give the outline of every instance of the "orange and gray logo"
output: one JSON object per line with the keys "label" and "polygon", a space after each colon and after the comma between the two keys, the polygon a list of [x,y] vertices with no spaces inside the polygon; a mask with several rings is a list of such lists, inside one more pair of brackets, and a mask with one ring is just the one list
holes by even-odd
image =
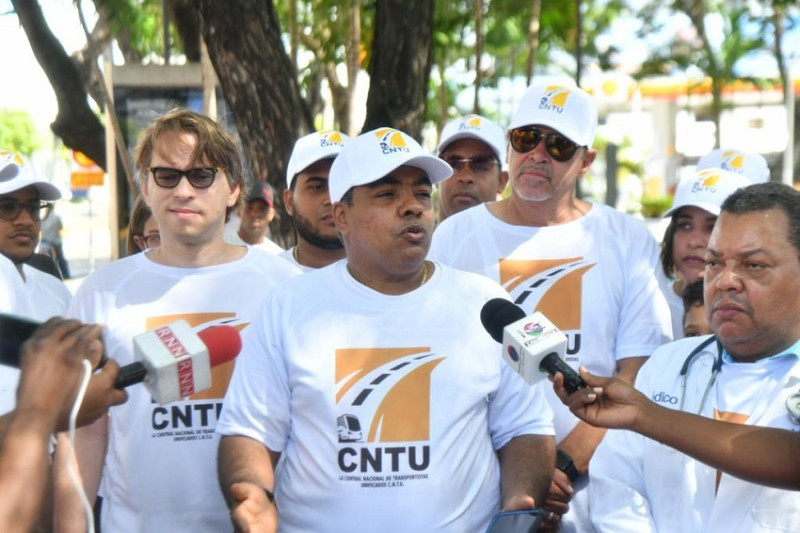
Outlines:
{"label": "orange and gray logo", "polygon": [[551,86],[546,86],[545,93],[540,102],[539,108],[544,110],[562,112],[566,106],[569,97],[571,93],[569,88],[556,85]]}
{"label": "orange and gray logo", "polygon": [[733,150],[724,151],[721,155],[721,161],[720,166],[722,169],[742,174],[744,171],[744,162],[746,155],[739,151]]}
{"label": "orange and gray logo", "polygon": [[582,304],[582,282],[584,274],[593,268],[597,263],[590,263],[580,257],[549,260],[524,260],[504,259],[500,260],[500,283],[508,291],[515,303],[524,309],[526,313],[541,312],[561,331],[575,331],[581,329]]}
{"label": "orange and gray logo", "polygon": [[338,131],[334,130],[325,130],[319,132],[320,147],[323,148],[335,146],[340,148],[344,147],[342,133]]}
{"label": "orange and gray logo", "polygon": [[353,348],[336,350],[336,365],[335,372],[336,388],[337,430],[339,442],[403,442],[426,441],[430,440],[430,385],[431,373],[446,358],[432,353],[428,347],[411,347],[407,348]]}
{"label": "orange and gray logo", "polygon": [[471,131],[480,130],[481,128],[482,117],[472,114],[473,115],[468,115],[462,118],[458,126],[458,131]]}
{"label": "orange and gray logo", "polygon": [[382,153],[387,154],[393,153],[401,151],[406,152],[410,152],[404,134],[398,130],[390,128],[380,128],[373,133],[375,135],[380,145]]}

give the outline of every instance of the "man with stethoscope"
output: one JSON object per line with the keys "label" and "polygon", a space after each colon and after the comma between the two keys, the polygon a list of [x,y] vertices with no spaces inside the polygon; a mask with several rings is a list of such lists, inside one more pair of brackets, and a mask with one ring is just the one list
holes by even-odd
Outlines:
{"label": "man with stethoscope", "polygon": [[[706,251],[705,290],[706,311],[715,336],[687,338],[660,347],[640,370],[635,386],[657,404],[719,420],[793,430],[800,429],[786,401],[800,389],[800,191],[775,183],[752,185],[735,192],[724,202]],[[665,445],[627,430],[609,430],[590,464],[590,505],[593,523],[601,531],[673,531],[677,532],[724,531],[800,531],[800,492],[786,491],[749,483],[720,472]]]}

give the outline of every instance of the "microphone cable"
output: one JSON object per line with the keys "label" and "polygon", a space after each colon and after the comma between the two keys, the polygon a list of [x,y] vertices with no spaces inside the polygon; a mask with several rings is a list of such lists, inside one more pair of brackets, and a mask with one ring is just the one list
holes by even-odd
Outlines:
{"label": "microphone cable", "polygon": [[77,471],[75,469],[75,462],[77,459],[74,452],[75,433],[77,421],[77,416],[83,401],[93,370],[89,360],[83,359],[84,374],[77,395],[70,414],[68,433],[68,437],[70,457],[67,461],[66,467],[70,479],[74,487],[80,498],[87,524],[87,533],[94,533],[95,529],[93,509],[85,492]]}

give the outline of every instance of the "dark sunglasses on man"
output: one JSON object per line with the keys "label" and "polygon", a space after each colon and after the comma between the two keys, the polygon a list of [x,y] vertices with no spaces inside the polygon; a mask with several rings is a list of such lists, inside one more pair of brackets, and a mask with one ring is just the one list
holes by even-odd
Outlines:
{"label": "dark sunglasses on man", "polygon": [[493,169],[495,165],[499,165],[499,161],[494,157],[490,155],[479,155],[469,158],[462,158],[455,155],[442,157],[442,159],[453,168],[454,172],[460,172],[467,164],[473,173],[486,173]]}
{"label": "dark sunglasses on man", "polygon": [[154,180],[159,187],[170,189],[175,188],[183,177],[186,177],[190,184],[196,189],[204,189],[210,187],[213,183],[217,173],[222,170],[220,167],[201,167],[186,169],[184,170],[166,167],[152,167],[147,169],[152,173]]}
{"label": "dark sunglasses on man", "polygon": [[13,221],[17,219],[23,210],[26,210],[34,221],[41,221],[46,219],[49,215],[52,208],[52,204],[38,200],[33,200],[26,202],[20,202],[13,198],[0,199],[0,219],[8,221]]}
{"label": "dark sunglasses on man", "polygon": [[510,143],[513,149],[520,153],[526,153],[536,148],[543,139],[546,152],[555,160],[561,162],[569,161],[574,155],[580,146],[557,132],[545,133],[538,128],[531,125],[511,130],[509,137]]}

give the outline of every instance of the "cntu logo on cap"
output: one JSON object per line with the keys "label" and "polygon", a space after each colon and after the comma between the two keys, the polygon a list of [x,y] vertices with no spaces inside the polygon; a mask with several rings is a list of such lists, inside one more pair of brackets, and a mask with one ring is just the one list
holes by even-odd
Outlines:
{"label": "cntu logo on cap", "polygon": [[721,176],[718,172],[713,169],[707,169],[709,170],[704,170],[698,173],[698,177],[692,187],[692,192],[694,193],[704,191],[709,191],[714,192]]}
{"label": "cntu logo on cap", "polygon": [[459,125],[458,130],[461,131],[476,130],[480,130],[481,126],[481,116],[472,115],[463,118]]}
{"label": "cntu logo on cap", "polygon": [[545,88],[545,93],[540,102],[539,108],[544,110],[555,111],[559,113],[563,112],[566,103],[570,94],[570,89],[562,86],[549,86]]}
{"label": "cntu logo on cap", "polygon": [[725,151],[722,155],[721,167],[726,170],[730,170],[739,173],[743,173],[744,161],[744,154],[737,151]]}
{"label": "cntu logo on cap", "polygon": [[334,130],[326,130],[319,132],[320,138],[320,147],[325,147],[334,146],[343,147],[343,141],[341,132]]}
{"label": "cntu logo on cap", "polygon": [[0,164],[11,163],[17,164],[19,166],[24,166],[25,162],[18,153],[10,151],[0,151]]}
{"label": "cntu logo on cap", "polygon": [[399,152],[410,152],[410,149],[407,147],[405,139],[402,132],[391,128],[382,128],[375,131],[375,135],[378,139],[383,154],[387,154]]}

